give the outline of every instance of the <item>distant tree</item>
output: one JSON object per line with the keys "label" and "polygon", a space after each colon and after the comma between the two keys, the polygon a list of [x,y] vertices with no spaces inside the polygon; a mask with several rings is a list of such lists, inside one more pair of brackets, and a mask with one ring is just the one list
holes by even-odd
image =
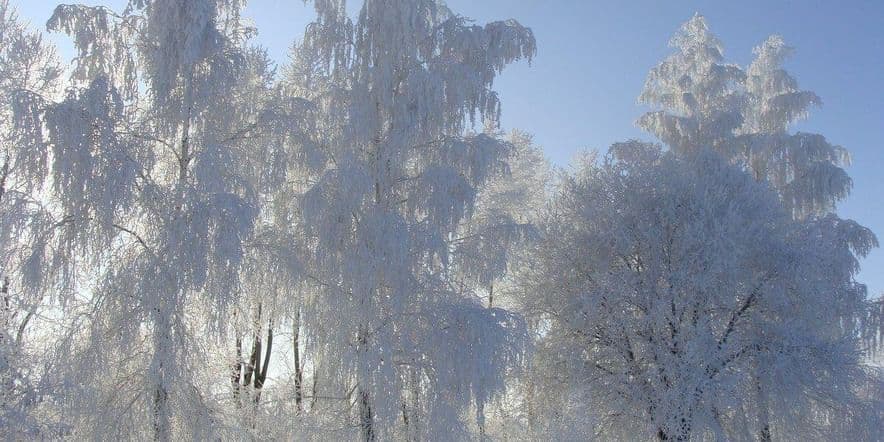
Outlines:
{"label": "distant tree", "polygon": [[680,27],[668,44],[675,49],[675,53],[667,57],[649,72],[644,88],[639,97],[639,102],[660,108],[643,115],[637,122],[640,127],[654,135],[677,153],[689,153],[708,148],[726,155],[736,132],[743,124],[742,111],[745,98],[743,88],[746,74],[738,65],[724,63],[722,44],[708,29],[705,19],[698,14]]}
{"label": "distant tree", "polygon": [[780,36],[774,35],[753,50],[757,57],[747,69],[746,84],[747,98],[743,112],[744,122],[738,133],[734,151],[757,179],[766,181],[777,191],[785,205],[797,219],[834,212],[836,203],[848,196],[853,183],[843,168],[850,164],[850,154],[843,147],[831,144],[822,135],[810,133],[789,133],[789,125],[806,117],[811,106],[821,104],[821,100],[815,93],[799,89],[795,78],[783,69],[782,64],[793,51]]}
{"label": "distant tree", "polygon": [[830,144],[822,135],[805,133],[789,134],[790,124],[807,116],[810,107],[822,103],[814,92],[799,90],[796,79],[783,69],[782,64],[792,51],[779,36],[772,36],[754,50],[756,58],[746,71],[737,65],[724,63],[722,44],[710,31],[703,16],[696,15],[682,26],[669,43],[677,51],[652,69],[639,99],[644,103],[659,108],[643,115],[638,121],[639,126],[656,136],[675,151],[682,154],[709,147],[729,160],[747,169],[755,178],[772,186],[795,217],[802,218],[812,215],[822,215],[834,211],[835,203],[848,195],[852,182],[843,169],[849,162],[849,153],[840,146]]}

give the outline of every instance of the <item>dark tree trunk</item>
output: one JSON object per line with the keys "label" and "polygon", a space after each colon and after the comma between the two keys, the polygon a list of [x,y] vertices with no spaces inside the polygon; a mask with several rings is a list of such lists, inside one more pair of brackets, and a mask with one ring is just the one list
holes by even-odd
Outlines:
{"label": "dark tree trunk", "polygon": [[772,440],[769,425],[763,425],[760,432],[759,436],[759,440],[762,442],[771,442]]}
{"label": "dark tree trunk", "polygon": [[489,287],[489,292],[488,309],[493,308],[494,292],[494,286],[493,282],[492,282]]}
{"label": "dark tree trunk", "polygon": [[[247,420],[251,420],[252,425],[254,426],[262,391],[268,372],[271,357],[273,341],[273,324],[272,319],[268,321],[266,344],[266,350],[263,347],[261,328],[262,307],[259,303],[254,325],[253,344],[248,363],[242,363],[241,340],[237,337],[236,346],[237,359],[232,369],[231,381],[233,385],[235,402],[238,408],[242,405],[242,391],[253,391],[251,398],[253,406],[250,407],[252,415],[247,416]],[[262,354],[263,349],[263,362],[261,358]]]}
{"label": "dark tree trunk", "polygon": [[7,180],[10,174],[9,162],[8,155],[6,160],[5,160],[3,165],[0,169],[0,200],[1,202],[5,194]]}
{"label": "dark tree trunk", "polygon": [[[0,284],[0,298],[2,298],[3,315],[0,319],[4,322],[0,325],[4,327],[4,329],[10,325],[11,318],[12,314],[11,309],[11,304],[9,296],[9,278],[5,276]],[[2,342],[2,335],[0,335],[0,342]]]}
{"label": "dark tree trunk", "polygon": [[657,432],[656,436],[658,440],[663,441],[675,441],[680,442],[689,441],[690,439],[689,433],[683,434],[670,435],[666,433],[664,429],[660,428]]}
{"label": "dark tree trunk", "polygon": [[360,425],[362,436],[362,442],[372,442],[376,440],[373,424],[373,414],[370,402],[370,398],[368,392],[364,391],[360,391],[359,395],[360,397],[360,405],[359,409],[360,415]]}
{"label": "dark tree trunk", "polygon": [[691,418],[682,417],[680,420],[681,424],[674,432],[674,434],[669,433],[665,428],[658,428],[656,435],[658,440],[665,441],[675,441],[680,442],[689,441],[691,437],[692,427]]}
{"label": "dark tree trunk", "polygon": [[[364,385],[358,384],[359,408],[359,419],[363,442],[373,442],[376,438],[373,423],[373,413],[371,405],[370,396],[369,392],[365,390]],[[359,344],[358,352],[366,353],[368,345],[368,334],[364,327],[360,326],[357,339]],[[357,382],[363,382],[360,378]]]}
{"label": "dark tree trunk", "polygon": [[272,351],[273,337],[273,324],[271,319],[268,324],[267,341],[267,346],[264,355],[263,365],[258,365],[256,371],[253,385],[255,389],[255,398],[254,400],[257,407],[260,400],[262,389],[266,380],[269,365]]}
{"label": "dark tree trunk", "polygon": [[303,372],[301,362],[299,333],[300,329],[300,307],[296,314],[295,323],[293,329],[293,343],[295,372],[295,400],[298,413],[302,411],[303,391]]}
{"label": "dark tree trunk", "polygon": [[758,440],[761,442],[771,442],[771,433],[770,429],[768,407],[766,393],[760,379],[756,376],[754,381],[757,396],[758,418],[759,431],[758,436]]}
{"label": "dark tree trunk", "polygon": [[167,409],[168,393],[162,385],[158,385],[155,389],[153,416],[153,430],[154,440],[164,442],[170,440],[168,416],[167,415]]}
{"label": "dark tree trunk", "polygon": [[238,334],[236,338],[235,351],[236,354],[231,373],[231,382],[233,390],[234,405],[239,409],[241,406],[241,386],[243,362],[242,357],[242,341]]}

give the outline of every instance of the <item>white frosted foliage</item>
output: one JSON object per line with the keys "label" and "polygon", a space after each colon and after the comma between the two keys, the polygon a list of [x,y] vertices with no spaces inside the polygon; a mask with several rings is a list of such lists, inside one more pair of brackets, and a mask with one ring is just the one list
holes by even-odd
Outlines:
{"label": "white frosted foliage", "polygon": [[281,38],[293,38],[288,59],[277,65],[245,11],[246,0],[127,0],[120,11],[96,4],[59,4],[45,18],[45,31],[69,36],[73,49],[63,61],[39,31],[32,30],[17,16],[10,0],[0,0],[0,438],[12,440],[707,440],[881,440],[883,398],[880,366],[884,309],[857,277],[862,259],[879,245],[873,231],[834,212],[851,191],[849,152],[824,135],[793,129],[822,100],[784,68],[794,51],[776,34],[759,44],[748,67],[730,63],[702,15],[694,15],[671,38],[672,53],[651,69],[638,100],[649,109],[636,123],[662,143],[617,142],[604,154],[586,151],[565,168],[554,168],[528,131],[500,127],[504,106],[494,84],[511,64],[532,62],[538,45],[532,30],[513,19],[481,23],[453,12],[443,0],[312,0],[312,23]]}
{"label": "white frosted foliage", "polygon": [[[654,437],[664,440],[686,440],[695,438],[734,439],[772,429],[778,434],[814,434],[825,439],[843,429],[814,424],[821,414],[840,421],[874,415],[874,406],[855,395],[866,372],[856,350],[860,336],[842,328],[843,320],[863,308],[864,289],[858,289],[854,280],[856,258],[836,240],[823,237],[856,228],[834,219],[836,227],[792,222],[773,193],[710,151],[701,151],[687,160],[640,142],[616,143],[602,161],[589,164],[564,182],[544,232],[546,240],[537,245],[520,276],[525,294],[524,305],[547,324],[538,348],[547,374],[536,381],[540,397],[564,387],[566,394],[536,405],[562,409],[571,426],[590,428],[593,433],[628,439]],[[859,255],[868,251],[868,241],[854,244]],[[830,400],[844,405],[843,409],[828,408]]]}
{"label": "white frosted foliage", "polygon": [[[492,175],[505,168],[510,145],[487,134],[468,135],[463,132],[473,120],[497,120],[500,103],[490,86],[496,74],[508,63],[534,55],[534,41],[531,32],[514,21],[475,26],[435,1],[366,1],[362,7],[355,23],[350,23],[339,2],[316,2],[319,20],[310,26],[294,61],[312,64],[291,69],[302,90],[310,91],[310,84],[328,85],[328,95],[319,97],[321,119],[328,128],[311,147],[321,149],[321,154],[305,154],[304,158],[328,158],[328,164],[301,200],[304,229],[317,245],[309,261],[320,281],[318,303],[308,307],[305,319],[327,345],[319,348],[321,360],[336,364],[344,385],[354,385],[358,412],[357,423],[364,439],[387,438],[397,433],[430,435],[461,428],[461,414],[471,403],[476,405],[481,423],[483,404],[503,390],[502,376],[520,360],[525,332],[519,319],[502,310],[489,310],[449,286],[449,243],[460,222],[473,213],[478,188]],[[409,423],[402,428],[395,424],[404,416]]]}

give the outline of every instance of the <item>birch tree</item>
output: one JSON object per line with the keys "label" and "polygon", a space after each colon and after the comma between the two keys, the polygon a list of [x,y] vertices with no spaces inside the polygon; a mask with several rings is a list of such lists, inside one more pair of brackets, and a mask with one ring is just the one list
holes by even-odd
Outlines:
{"label": "birch tree", "polygon": [[488,308],[495,306],[495,285],[497,285],[498,303],[501,294],[500,285],[507,273],[514,254],[527,242],[536,237],[535,224],[540,218],[547,200],[551,174],[550,167],[539,148],[533,144],[533,138],[525,132],[513,131],[506,137],[513,148],[507,159],[507,169],[490,177],[478,190],[474,211],[461,224],[453,241],[452,258],[458,284],[462,290],[478,290],[483,297],[487,297]]}
{"label": "birch tree", "polygon": [[37,420],[33,412],[43,396],[38,366],[47,362],[39,357],[39,348],[34,345],[33,327],[35,320],[50,304],[44,276],[31,271],[28,251],[32,247],[40,247],[50,226],[47,211],[40,198],[41,188],[40,177],[43,165],[32,153],[18,144],[13,122],[13,105],[16,95],[29,92],[51,95],[57,94],[61,69],[53,47],[44,42],[41,34],[25,26],[7,0],[0,2],[0,110],[0,213],[0,427],[5,428],[9,437],[21,438],[34,437],[45,423]]}
{"label": "birch tree", "polygon": [[305,79],[329,86],[317,103],[325,123],[316,144],[303,157],[317,172],[316,182],[300,198],[302,222],[314,249],[308,261],[320,296],[306,307],[304,319],[323,345],[314,350],[352,397],[362,439],[427,437],[443,432],[453,437],[465,437],[460,414],[473,403],[481,426],[484,403],[503,390],[503,368],[519,362],[524,336],[517,317],[500,309],[489,309],[459,294],[447,281],[449,241],[457,226],[473,209],[477,187],[495,171],[504,168],[509,145],[487,134],[464,135],[468,125],[476,120],[496,122],[501,106],[490,84],[507,63],[534,55],[534,40],[530,30],[512,21],[477,26],[434,1],[365,1],[354,23],[349,20],[342,1],[315,1],[318,20],[309,26],[300,49],[302,59],[314,62]]}
{"label": "birch tree", "polygon": [[[16,120],[25,148],[47,165],[43,177],[51,186],[56,237],[67,265],[79,277],[90,275],[96,284],[75,286],[73,290],[88,293],[88,319],[67,338],[61,349],[78,355],[63,376],[71,380],[63,393],[74,433],[86,437],[149,437],[167,441],[177,433],[206,438],[213,419],[193,381],[194,346],[187,315],[199,302],[209,307],[202,321],[218,324],[239,295],[237,288],[245,238],[251,234],[257,214],[256,188],[246,175],[252,173],[248,137],[259,129],[256,107],[239,104],[248,102],[246,81],[257,69],[245,46],[251,31],[240,23],[241,1],[132,1],[122,14],[100,7],[60,5],[48,23],[49,29],[73,35],[77,54],[68,91],[62,102],[34,92],[18,95]],[[37,249],[31,258],[38,273],[45,264],[46,254]]]}

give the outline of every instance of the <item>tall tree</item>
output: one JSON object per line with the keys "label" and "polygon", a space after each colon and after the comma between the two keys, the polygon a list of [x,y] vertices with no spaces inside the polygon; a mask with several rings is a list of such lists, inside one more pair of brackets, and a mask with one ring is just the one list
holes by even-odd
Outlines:
{"label": "tall tree", "polygon": [[316,0],[317,21],[309,26],[299,53],[311,64],[304,79],[329,85],[328,92],[318,101],[325,129],[304,160],[319,172],[315,183],[301,198],[302,222],[315,248],[309,260],[321,296],[307,306],[303,318],[323,344],[318,355],[326,364],[334,363],[342,384],[352,385],[362,439],[390,438],[400,430],[405,437],[458,432],[462,410],[474,402],[481,422],[483,403],[504,389],[502,370],[520,357],[522,336],[517,318],[502,310],[490,309],[462,296],[447,283],[449,241],[459,222],[472,211],[477,187],[493,172],[504,167],[509,145],[485,134],[464,135],[467,125],[476,119],[496,121],[500,103],[490,87],[495,76],[507,63],[534,55],[534,41],[531,31],[512,21],[475,26],[434,0],[366,0],[354,24],[349,20],[342,1]]}
{"label": "tall tree", "polygon": [[7,0],[0,0],[0,103],[0,424],[11,438],[33,438],[42,425],[32,414],[42,396],[38,366],[50,362],[39,359],[39,350],[27,342],[33,324],[51,303],[47,301],[49,274],[57,275],[54,268],[46,275],[34,272],[30,265],[29,250],[35,247],[45,247],[46,232],[51,230],[51,221],[41,198],[41,177],[46,163],[31,151],[17,143],[13,119],[13,105],[17,96],[29,92],[50,95],[57,94],[61,69],[52,46],[43,41],[41,34],[25,26]]}
{"label": "tall tree", "polygon": [[[210,429],[211,416],[193,382],[193,337],[186,316],[199,304],[209,307],[206,323],[217,323],[239,295],[237,289],[245,241],[251,234],[258,211],[254,181],[247,178],[256,166],[248,138],[259,130],[259,111],[248,102],[256,99],[248,82],[266,68],[251,57],[245,45],[251,31],[239,21],[240,0],[133,0],[121,15],[99,6],[60,5],[48,23],[49,29],[72,34],[77,52],[68,94],[60,103],[34,91],[17,96],[16,124],[28,150],[43,159],[49,172],[39,176],[49,185],[55,213],[55,234],[75,280],[89,275],[96,283],[76,286],[87,296],[89,322],[73,330],[61,349],[80,355],[64,374],[69,380],[65,398],[70,419],[78,422],[75,434],[91,437],[150,437],[169,441],[177,428],[195,437]],[[36,249],[32,258],[39,273],[47,254]]]}
{"label": "tall tree", "polygon": [[770,183],[795,218],[804,218],[834,212],[836,203],[848,196],[853,183],[844,169],[850,162],[850,155],[845,148],[832,144],[822,135],[802,132],[789,133],[789,126],[807,116],[811,106],[821,105],[821,99],[813,92],[799,89],[796,79],[783,69],[783,64],[793,51],[780,36],[774,35],[753,50],[757,57],[746,70],[746,98],[743,113],[744,122],[735,143],[734,152],[756,178]]}

